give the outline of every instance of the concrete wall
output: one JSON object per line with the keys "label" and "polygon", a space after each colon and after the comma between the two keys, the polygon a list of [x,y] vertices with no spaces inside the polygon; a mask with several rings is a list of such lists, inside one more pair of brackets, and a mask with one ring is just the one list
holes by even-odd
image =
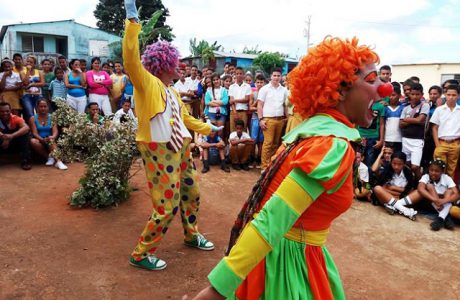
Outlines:
{"label": "concrete wall", "polygon": [[416,76],[420,78],[420,83],[424,86],[425,98],[428,94],[428,90],[431,86],[436,85],[441,86],[442,82],[447,79],[454,78],[451,76],[449,78],[445,75],[450,75],[456,74],[460,75],[460,63],[453,63],[451,64],[431,64],[397,65],[392,65],[392,81],[396,81],[400,82],[404,81],[412,76]]}

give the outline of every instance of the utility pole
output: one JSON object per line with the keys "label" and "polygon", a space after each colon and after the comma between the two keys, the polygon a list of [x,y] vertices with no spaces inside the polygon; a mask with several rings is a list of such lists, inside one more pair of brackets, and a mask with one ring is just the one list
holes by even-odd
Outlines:
{"label": "utility pole", "polygon": [[307,39],[307,50],[309,49],[310,45],[310,35],[311,19],[312,15],[308,15],[306,22],[305,20],[306,26],[306,28],[304,28],[304,37],[308,38]]}

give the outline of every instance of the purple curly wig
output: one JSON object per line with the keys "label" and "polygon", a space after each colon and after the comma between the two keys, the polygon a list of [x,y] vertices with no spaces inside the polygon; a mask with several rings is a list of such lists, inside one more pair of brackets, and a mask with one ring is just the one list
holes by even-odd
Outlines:
{"label": "purple curly wig", "polygon": [[178,50],[167,41],[159,41],[147,46],[142,56],[142,63],[147,70],[152,74],[156,76],[161,71],[171,71],[175,69],[178,65],[179,61],[179,54]]}

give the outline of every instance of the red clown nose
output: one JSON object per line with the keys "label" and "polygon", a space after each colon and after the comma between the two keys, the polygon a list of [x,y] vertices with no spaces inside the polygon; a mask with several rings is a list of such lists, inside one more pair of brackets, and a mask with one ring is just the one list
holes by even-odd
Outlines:
{"label": "red clown nose", "polygon": [[383,98],[391,96],[391,95],[393,91],[393,85],[390,83],[384,83],[378,87],[377,91],[380,97]]}

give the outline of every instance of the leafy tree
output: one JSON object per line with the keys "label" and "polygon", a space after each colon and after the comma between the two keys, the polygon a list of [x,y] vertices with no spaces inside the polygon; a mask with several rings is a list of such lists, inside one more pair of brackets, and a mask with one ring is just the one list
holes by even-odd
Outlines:
{"label": "leafy tree", "polygon": [[266,74],[271,74],[272,70],[275,68],[281,68],[284,66],[285,62],[283,57],[280,53],[276,52],[264,52],[260,54],[253,60],[253,65],[260,67]]}
{"label": "leafy tree", "polygon": [[194,56],[202,56],[203,53],[209,53],[209,51],[218,51],[222,50],[223,52],[223,48],[222,45],[218,45],[216,40],[214,43],[210,44],[210,43],[204,40],[199,40],[201,41],[197,42],[196,38],[194,38],[189,40],[189,49],[193,57]]}
{"label": "leafy tree", "polygon": [[244,54],[251,54],[258,55],[262,53],[262,50],[259,50],[258,47],[259,45],[254,46],[256,47],[248,48],[249,47],[245,46],[242,52]]}
{"label": "leafy tree", "polygon": [[[98,19],[97,24],[98,28],[107,32],[121,36],[123,31],[125,15],[123,0],[99,0],[93,15]],[[136,0],[136,5],[139,9],[139,20],[145,20],[152,19],[155,12],[159,11],[163,12],[158,18],[153,27],[157,29],[154,34],[150,35],[146,43],[150,43],[156,41],[160,35],[163,40],[171,41],[175,36],[171,33],[172,28],[164,23],[169,15],[169,10],[162,4],[161,0]]]}

